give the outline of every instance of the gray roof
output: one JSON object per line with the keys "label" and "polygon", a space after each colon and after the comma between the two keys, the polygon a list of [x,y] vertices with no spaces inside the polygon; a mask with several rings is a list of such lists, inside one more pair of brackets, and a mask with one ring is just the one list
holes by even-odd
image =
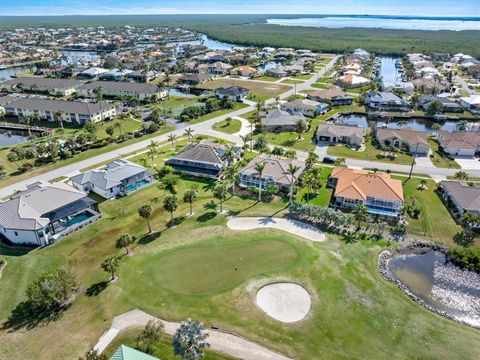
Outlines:
{"label": "gray roof", "polygon": [[480,211],[480,188],[474,187],[470,187],[466,182],[462,181],[442,181],[441,184],[443,188],[447,191],[451,198],[465,210],[468,211]]}
{"label": "gray roof", "polygon": [[212,142],[208,140],[204,140],[198,143],[193,143],[189,145],[184,149],[176,155],[169,160],[179,159],[180,160],[187,160],[195,162],[211,164],[215,164],[220,166],[224,164],[225,158],[226,146],[221,144],[217,144]]}
{"label": "gray roof", "polygon": [[363,138],[365,134],[365,129],[355,126],[343,125],[339,125],[324,123],[319,124],[316,132],[316,136],[333,136],[338,137],[343,136],[350,137],[354,136],[358,137]]}
{"label": "gray roof", "polygon": [[304,116],[301,114],[291,114],[285,111],[276,109],[266,113],[265,117],[261,119],[262,124],[266,126],[294,126],[299,119],[306,121]]}
{"label": "gray roof", "polygon": [[149,94],[153,94],[158,93],[159,89],[157,85],[147,83],[127,82],[103,81],[95,81],[83,85],[78,88],[79,90],[94,91],[101,87],[106,93],[110,92],[122,91],[126,91],[136,93]]}
{"label": "gray roof", "polygon": [[255,165],[258,163],[264,163],[265,167],[262,174],[262,178],[268,177],[272,177],[275,182],[286,186],[290,184],[291,178],[287,171],[290,163],[295,165],[299,168],[295,174],[295,180],[298,180],[299,176],[302,174],[305,169],[305,164],[303,161],[291,159],[279,159],[263,154],[257,156],[251,161],[247,165],[247,166],[240,171],[240,174],[250,175],[250,176],[254,175],[258,173],[255,169]]}
{"label": "gray roof", "polygon": [[387,104],[391,104],[408,106],[410,104],[406,100],[399,96],[394,93],[388,92],[382,92],[372,91],[367,94],[367,95],[365,99],[365,104],[374,103]]}
{"label": "gray roof", "polygon": [[249,89],[248,89],[241,87],[234,86],[230,87],[224,88],[223,87],[216,89],[216,93],[219,95],[228,96],[235,96],[242,95],[246,96],[250,93]]}
{"label": "gray roof", "polygon": [[7,95],[7,96],[0,97],[0,106],[2,106],[2,107],[19,99],[18,97],[10,96]]}
{"label": "gray roof", "polygon": [[87,197],[85,193],[63,183],[50,184],[50,183],[37,182],[28,186],[26,190],[11,197],[11,199],[0,204],[0,225],[6,228],[20,230],[38,230],[49,224],[50,219],[44,215],[62,207]]}
{"label": "gray roof", "polygon": [[293,110],[298,109],[303,109],[309,111],[317,111],[317,109],[322,108],[328,107],[328,104],[315,101],[308,99],[297,99],[292,101],[283,103],[280,107]]}
{"label": "gray roof", "polygon": [[[100,112],[100,104],[96,103],[89,103],[73,101],[50,100],[46,99],[28,98],[19,98],[7,107],[30,110],[48,111],[55,112],[60,110],[68,114],[70,113],[88,115],[96,114]],[[116,105],[103,102],[102,107],[103,111],[109,110]]]}
{"label": "gray roof", "polygon": [[378,128],[376,131],[376,136],[379,141],[384,141],[382,140],[393,138],[397,138],[409,145],[414,145],[420,143],[429,146],[428,140],[428,136],[425,132],[421,131],[411,128],[400,129]]}
{"label": "gray roof", "polygon": [[76,88],[82,85],[83,83],[82,81],[56,78],[50,78],[36,77],[30,76],[32,77],[18,77],[14,79],[1,83],[0,86],[4,85],[13,86],[17,86],[21,85],[21,89],[29,89],[36,84],[39,90],[64,89],[69,89]]}
{"label": "gray roof", "polygon": [[125,180],[133,176],[145,173],[145,175],[151,175],[151,173],[145,168],[139,165],[133,163],[127,160],[119,159],[121,160],[115,160],[106,165],[106,169],[98,170],[92,170],[71,177],[71,181],[82,185],[87,184],[91,184],[101,189],[107,190],[119,185]]}

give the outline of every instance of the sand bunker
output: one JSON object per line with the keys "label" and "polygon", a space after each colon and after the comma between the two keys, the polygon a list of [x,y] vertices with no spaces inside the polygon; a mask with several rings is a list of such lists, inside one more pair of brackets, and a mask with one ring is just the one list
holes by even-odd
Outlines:
{"label": "sand bunker", "polygon": [[257,292],[256,299],[257,305],[269,316],[279,321],[287,323],[291,323],[299,321],[305,318],[310,310],[311,304],[311,298],[307,290],[298,284],[290,283],[275,283],[264,286]]}

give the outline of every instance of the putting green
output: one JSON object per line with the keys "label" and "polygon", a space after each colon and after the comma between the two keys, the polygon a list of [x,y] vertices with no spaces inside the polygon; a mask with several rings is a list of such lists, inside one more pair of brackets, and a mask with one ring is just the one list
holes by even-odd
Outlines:
{"label": "putting green", "polygon": [[236,242],[206,246],[196,246],[179,248],[162,254],[153,261],[149,262],[147,268],[143,270],[150,272],[156,281],[158,285],[176,293],[191,295],[198,295],[217,294],[235,287],[243,282],[261,274],[283,269],[295,263],[299,256],[294,247],[286,242],[270,239],[240,243]]}

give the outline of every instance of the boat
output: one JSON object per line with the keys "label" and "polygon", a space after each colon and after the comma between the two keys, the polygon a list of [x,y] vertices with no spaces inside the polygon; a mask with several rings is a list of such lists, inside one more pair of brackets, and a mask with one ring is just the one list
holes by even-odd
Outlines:
{"label": "boat", "polygon": [[3,64],[0,64],[0,70],[3,70],[7,69],[7,66]]}

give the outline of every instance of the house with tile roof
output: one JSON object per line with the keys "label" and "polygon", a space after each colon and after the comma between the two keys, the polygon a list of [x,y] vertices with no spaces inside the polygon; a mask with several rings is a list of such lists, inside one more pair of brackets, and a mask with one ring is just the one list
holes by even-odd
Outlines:
{"label": "house with tile roof", "polygon": [[[176,171],[196,176],[207,177],[218,179],[225,169],[229,162],[226,145],[215,143],[209,140],[203,140],[198,143],[192,143],[177,154],[171,158],[165,161],[165,164],[173,167]],[[240,150],[238,147],[233,147],[234,157],[238,157]]]}
{"label": "house with tile roof", "polygon": [[44,246],[94,221],[100,217],[96,201],[88,197],[85,192],[76,189],[64,183],[37,182],[27,186],[27,189],[14,195],[9,199],[0,203],[0,234],[14,244],[26,244],[40,246]]}
{"label": "house with tile roof", "polygon": [[[264,189],[270,185],[277,185],[281,189],[287,189],[290,185],[292,180],[296,183],[305,169],[305,162],[299,160],[289,159],[279,159],[263,154],[257,156],[252,160],[240,171],[238,176],[240,183],[240,187],[247,188],[251,186]],[[255,165],[258,163],[265,163],[265,168],[260,179],[259,173],[255,169]],[[289,164],[297,165],[298,169],[293,178],[288,172]]]}
{"label": "house with tile roof", "polygon": [[428,141],[428,136],[425,132],[409,128],[401,129],[380,128],[376,130],[376,139],[382,146],[400,149],[404,149],[408,151],[412,154],[420,155],[424,156],[429,154],[430,148]]}
{"label": "house with tile roof", "polygon": [[473,157],[476,153],[480,151],[480,132],[464,131],[458,131],[454,132],[439,130],[436,137],[439,142],[441,147],[444,152],[453,156]]}
{"label": "house with tile roof", "polygon": [[332,87],[332,88],[321,90],[316,90],[311,92],[307,94],[307,99],[319,102],[326,102],[330,103],[334,106],[351,105],[353,101],[353,97],[347,94],[337,87]]}
{"label": "house with tile roof", "polygon": [[247,77],[251,78],[256,77],[260,75],[257,69],[247,65],[240,65],[230,70],[230,74],[243,77]]}
{"label": "house with tile roof", "polygon": [[440,185],[438,189],[443,199],[456,217],[460,219],[464,213],[468,212],[476,215],[480,215],[480,187],[474,186],[470,186],[464,181],[441,181]]}
{"label": "house with tile roof", "polygon": [[97,169],[88,171],[71,177],[70,179],[74,188],[88,193],[93,192],[101,196],[106,199],[108,199],[118,196],[125,196],[131,193],[147,186],[154,182],[153,174],[147,169],[139,165],[123,159],[118,159],[107,164],[105,169]]}
{"label": "house with tile roof", "polygon": [[315,136],[317,142],[341,143],[353,146],[359,146],[363,142],[366,131],[361,127],[346,125],[339,125],[326,123],[322,123],[318,125],[317,130]]}
{"label": "house with tile roof", "polygon": [[297,99],[292,101],[281,103],[280,109],[288,112],[292,114],[301,114],[308,117],[315,117],[327,113],[329,109],[329,105],[325,103],[318,102],[308,99]]}
{"label": "house with tile roof", "polygon": [[392,179],[389,174],[383,173],[371,173],[361,170],[337,167],[332,170],[331,176],[328,181],[328,185],[334,189],[331,205],[338,208],[352,210],[359,204],[365,205],[368,213],[375,216],[398,217],[403,206],[404,202],[404,195],[401,181],[396,179]]}
{"label": "house with tile roof", "polygon": [[261,122],[265,131],[274,132],[292,132],[296,131],[296,126],[299,121],[304,121],[305,125],[309,124],[304,116],[300,113],[292,114],[286,111],[278,109],[274,109],[269,111],[262,117]]}

